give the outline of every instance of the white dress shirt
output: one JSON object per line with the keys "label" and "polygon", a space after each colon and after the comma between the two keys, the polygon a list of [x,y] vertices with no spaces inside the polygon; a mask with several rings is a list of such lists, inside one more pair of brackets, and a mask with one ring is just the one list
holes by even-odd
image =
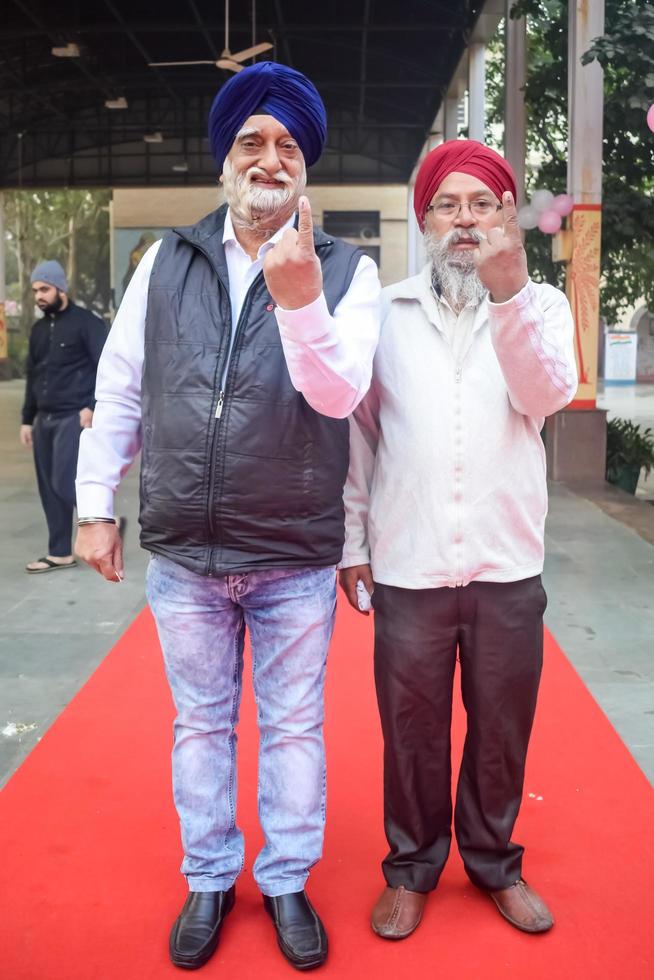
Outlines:
{"label": "white dress shirt", "polygon": [[[464,586],[473,581],[510,582],[536,575],[542,572],[547,495],[544,447],[540,433],[545,417],[568,404],[577,387],[571,310],[564,294],[550,285],[528,282],[516,296],[501,305],[484,300],[475,311],[464,311],[457,323],[451,310],[431,290],[430,266],[419,275],[385,289],[382,294],[382,326],[370,390],[351,418],[350,468],[345,488],[346,537],[342,567],[371,563],[375,582],[411,589]],[[463,329],[461,345],[452,330]]]}
{"label": "white dress shirt", "polygon": [[[144,332],[150,274],[161,242],[156,242],[146,251],[127,288],[101,356],[96,379],[96,404],[92,427],[81,434],[76,486],[79,517],[113,517],[113,498],[119,483],[141,448],[141,378],[144,353]],[[323,294],[306,307],[295,310],[274,309],[291,382],[317,412],[336,418],[345,418],[356,408],[369,387],[374,353],[378,341],[380,285],[375,264],[368,256],[361,256],[349,288],[331,317]],[[265,252],[277,243],[294,217],[260,248],[256,259],[252,262],[237,240],[228,210],[223,235],[229,277],[233,332],[248,290],[261,271]]]}

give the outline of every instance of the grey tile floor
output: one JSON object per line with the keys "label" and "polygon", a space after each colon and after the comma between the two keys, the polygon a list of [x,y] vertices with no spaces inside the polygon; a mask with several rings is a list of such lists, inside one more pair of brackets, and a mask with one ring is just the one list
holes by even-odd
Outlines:
{"label": "grey tile floor", "polygon": [[[143,579],[147,558],[138,545],[136,469],[128,474],[118,494],[118,511],[130,519],[126,540],[126,579],[122,584],[110,585],[88,569],[82,567],[40,576],[29,576],[23,571],[25,563],[46,551],[45,525],[36,489],[31,454],[18,443],[19,413],[22,397],[22,382],[0,382],[0,535],[0,786],[8,779],[106,655],[144,603]],[[650,780],[654,780],[654,547],[593,505],[556,483],[551,489],[545,582],[549,595],[548,626]],[[654,411],[654,388],[633,401],[646,412]]]}
{"label": "grey tile floor", "polygon": [[36,576],[25,574],[24,565],[47,552],[46,527],[38,496],[31,452],[21,447],[18,437],[23,390],[21,381],[0,382],[0,630],[0,786],[12,774],[108,652],[144,604],[144,574],[147,558],[138,545],[137,503],[138,489],[136,469],[128,474],[118,495],[118,511],[128,517],[126,540],[126,578],[122,584],[110,585],[85,566]]}

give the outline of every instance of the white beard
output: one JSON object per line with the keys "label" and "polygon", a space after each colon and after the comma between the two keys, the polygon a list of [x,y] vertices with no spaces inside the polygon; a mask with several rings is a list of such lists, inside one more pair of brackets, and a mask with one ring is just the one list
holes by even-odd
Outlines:
{"label": "white beard", "polygon": [[480,242],[483,236],[473,228],[462,232],[454,228],[439,240],[427,230],[424,234],[424,245],[427,256],[432,265],[432,282],[444,295],[457,314],[468,304],[478,305],[485,298],[486,288],[481,282],[477,274],[472,250],[455,251],[450,247],[461,238],[473,238]]}
{"label": "white beard", "polygon": [[235,224],[251,230],[266,228],[271,226],[275,229],[285,222],[297,207],[297,203],[306,186],[306,167],[295,180],[284,171],[280,171],[273,175],[273,179],[285,185],[277,189],[261,188],[251,177],[258,175],[270,179],[270,175],[255,166],[235,176],[230,160],[225,160],[223,167],[223,190]]}

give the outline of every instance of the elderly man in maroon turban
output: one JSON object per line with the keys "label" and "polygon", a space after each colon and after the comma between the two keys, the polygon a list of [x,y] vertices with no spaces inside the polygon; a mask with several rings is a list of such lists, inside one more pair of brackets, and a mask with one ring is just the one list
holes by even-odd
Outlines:
{"label": "elderly man in maroon turban", "polygon": [[351,464],[345,491],[346,537],[340,584],[354,608],[366,609],[370,593],[375,614],[375,677],[384,738],[384,819],[390,849],[382,865],[386,886],[372,912],[373,931],[388,939],[406,938],[419,924],[428,894],[436,887],[450,850],[452,821],[450,732],[454,670],[458,654],[467,730],[456,794],[454,829],[465,869],[472,883],[489,895],[512,926],[530,933],[547,931],[554,924],[546,905],[522,878],[523,847],[511,839],[523,792],[524,769],[540,678],[546,596],[540,579],[547,498],[544,449],[540,433],[545,417],[567,405],[576,389],[572,318],[566,297],[551,285],[531,281],[516,215],[514,174],[503,157],[473,140],[447,141],[425,157],[416,180],[414,202],[429,262],[420,274],[384,290],[382,335],[375,359],[372,386],[351,420]]}

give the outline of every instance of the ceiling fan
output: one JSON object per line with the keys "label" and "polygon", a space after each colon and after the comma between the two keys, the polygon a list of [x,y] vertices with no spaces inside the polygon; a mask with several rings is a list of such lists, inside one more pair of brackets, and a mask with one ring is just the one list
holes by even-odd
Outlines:
{"label": "ceiling fan", "polygon": [[[255,45],[236,53],[231,52],[229,46],[229,0],[225,0],[225,45],[220,58],[216,60],[175,61],[171,62],[152,62],[147,64],[152,67],[189,66],[194,65],[210,65],[235,72],[241,71],[244,67],[241,63],[273,48],[272,42],[264,42]],[[255,0],[253,0],[252,9],[253,40],[254,42],[255,19]]]}

